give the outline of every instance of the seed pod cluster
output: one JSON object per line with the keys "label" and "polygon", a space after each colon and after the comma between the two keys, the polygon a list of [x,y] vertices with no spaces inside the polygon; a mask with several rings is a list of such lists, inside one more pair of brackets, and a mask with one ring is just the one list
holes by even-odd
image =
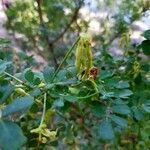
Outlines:
{"label": "seed pod cluster", "polygon": [[77,71],[78,75],[81,75],[83,80],[87,79],[89,75],[90,69],[93,65],[92,59],[91,44],[91,38],[86,34],[81,34],[80,37],[80,39],[77,45],[76,54],[76,59],[75,64]]}

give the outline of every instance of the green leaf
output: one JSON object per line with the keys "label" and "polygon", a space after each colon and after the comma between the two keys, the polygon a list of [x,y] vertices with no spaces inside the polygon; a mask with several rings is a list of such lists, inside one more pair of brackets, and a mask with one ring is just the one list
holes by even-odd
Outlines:
{"label": "green leaf", "polygon": [[143,52],[145,55],[150,55],[150,40],[144,40],[141,45]]}
{"label": "green leaf", "polygon": [[112,106],[112,109],[114,113],[123,114],[128,115],[126,114],[130,114],[130,108],[126,105],[116,105]]}
{"label": "green leaf", "polygon": [[120,89],[129,88],[129,84],[128,81],[119,81],[119,82],[116,87]]}
{"label": "green leaf", "polygon": [[111,116],[112,121],[113,121],[117,124],[122,127],[127,127],[128,124],[126,120],[118,116],[114,115]]}
{"label": "green leaf", "polygon": [[[149,120],[145,122],[144,123],[144,124],[142,128],[142,130],[140,130],[140,136],[142,140],[146,142],[146,140],[149,144],[148,140],[149,142],[150,136],[150,120]],[[149,149],[149,148],[148,147],[148,149]]]}
{"label": "green leaf", "polygon": [[138,120],[141,120],[144,116],[144,115],[141,109],[137,108],[138,107],[133,107],[132,109],[134,117]]}
{"label": "green leaf", "polygon": [[121,104],[128,104],[128,101],[124,101],[120,99],[116,99],[112,102],[117,105],[119,104],[123,105]]}
{"label": "green leaf", "polygon": [[33,82],[33,85],[39,85],[41,82],[40,78],[36,77]]}
{"label": "green leaf", "polygon": [[51,83],[52,78],[54,71],[54,67],[46,67],[45,69],[44,67],[43,73],[44,79],[46,83]]}
{"label": "green leaf", "polygon": [[147,40],[150,40],[150,29],[148,30],[146,30],[143,35]]}
{"label": "green leaf", "polygon": [[77,97],[72,95],[68,95],[64,96],[64,99],[70,102],[73,102],[77,101]]}
{"label": "green leaf", "polygon": [[42,94],[40,89],[39,88],[35,88],[29,93],[32,97],[36,97],[41,95]]}
{"label": "green leaf", "polygon": [[120,80],[120,79],[116,77],[112,77],[112,78],[106,80],[105,82],[108,87],[112,88],[117,87],[118,83]]}
{"label": "green leaf", "polygon": [[53,106],[54,107],[63,107],[64,105],[64,100],[62,99],[58,99],[54,101]]}
{"label": "green leaf", "polygon": [[101,138],[101,139],[106,140],[110,140],[114,138],[114,133],[111,122],[108,120],[104,120],[100,123],[99,130],[99,134]]}
{"label": "green leaf", "polygon": [[34,77],[35,79],[38,78],[41,80],[44,80],[44,77],[42,72],[34,72]]}
{"label": "green leaf", "polygon": [[33,83],[34,79],[34,74],[31,69],[27,69],[25,72],[24,76],[26,80],[30,83]]}
{"label": "green leaf", "polygon": [[93,103],[93,107],[92,105],[91,110],[94,116],[95,115],[97,117],[103,117],[103,115],[104,115],[106,110],[106,106],[102,105],[98,103]]}
{"label": "green leaf", "polygon": [[70,78],[76,77],[77,71],[76,73],[76,68],[74,67],[68,67],[67,70],[67,76]]}
{"label": "green leaf", "polygon": [[114,92],[106,92],[108,93],[104,93],[103,96],[100,97],[103,99],[107,99],[113,97],[114,97]]}
{"label": "green leaf", "polygon": [[4,102],[6,100],[8,100],[6,99],[10,96],[14,89],[14,86],[6,84],[7,85],[1,86],[0,84],[0,94],[1,92],[0,97],[0,104]]}
{"label": "green leaf", "polygon": [[7,62],[0,59],[0,74],[4,73],[5,69],[6,70],[8,64],[9,66],[11,64],[11,62]]}
{"label": "green leaf", "polygon": [[80,90],[78,89],[80,88],[73,87],[69,87],[69,90],[71,94],[79,95],[78,94]]}
{"label": "green leaf", "polygon": [[2,116],[6,116],[10,115],[14,113],[18,113],[19,112],[24,111],[30,108],[33,103],[33,98],[30,96],[26,96],[24,97],[18,98],[14,100],[11,104],[7,105],[2,111]]}
{"label": "green leaf", "polygon": [[55,85],[54,83],[53,83],[51,84],[46,84],[46,89],[51,89],[56,86]]}
{"label": "green leaf", "polygon": [[77,83],[75,79],[69,79],[63,82],[58,82],[54,84],[56,85],[62,85],[63,86]]}
{"label": "green leaf", "polygon": [[129,84],[128,81],[119,80],[121,79],[118,77],[113,77],[111,78],[106,81],[105,80],[106,85],[110,87],[110,88],[114,88],[114,87],[118,89],[120,89],[129,88]]}
{"label": "green leaf", "polygon": [[145,112],[150,113],[150,102],[148,103],[143,104],[143,108]]}
{"label": "green leaf", "polygon": [[67,80],[66,75],[66,70],[60,70],[57,75],[57,79],[60,81],[66,81]]}
{"label": "green leaf", "polygon": [[127,98],[133,94],[133,92],[131,90],[127,89],[123,89],[119,91],[118,90],[115,94],[115,97],[119,98],[117,97],[122,98]]}
{"label": "green leaf", "polygon": [[100,78],[102,80],[106,79],[107,78],[112,77],[113,74],[109,71],[101,71]]}
{"label": "green leaf", "polygon": [[19,126],[16,124],[12,122],[8,121],[1,121],[0,119],[0,130],[1,128],[0,135],[0,149],[5,150],[16,150],[21,149],[21,146],[26,143],[26,138],[23,134]]}

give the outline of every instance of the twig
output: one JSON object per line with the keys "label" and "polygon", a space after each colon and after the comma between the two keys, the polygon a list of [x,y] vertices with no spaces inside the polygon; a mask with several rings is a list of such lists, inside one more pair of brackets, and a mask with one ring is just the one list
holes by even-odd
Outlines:
{"label": "twig", "polygon": [[7,72],[4,72],[4,74],[10,77],[23,85],[29,88],[32,88],[30,86],[21,80],[16,77],[12,75]]}
{"label": "twig", "polygon": [[45,92],[44,97],[44,103],[42,116],[41,121],[39,127],[39,129],[42,125],[44,121],[45,114],[46,110],[46,106],[47,94]]}
{"label": "twig", "polygon": [[79,36],[78,38],[72,46],[67,52],[65,56],[60,64],[54,73],[53,78],[52,76],[52,81],[53,81],[60,70],[60,68],[61,68],[63,64],[69,56],[75,46],[78,42],[80,38]]}
{"label": "twig", "polygon": [[[58,66],[57,60],[55,56],[53,51],[54,45],[57,41],[63,37],[65,33],[69,30],[73,22],[77,19],[78,15],[78,13],[84,1],[82,0],[81,0],[78,7],[76,8],[72,17],[70,21],[66,26],[64,29],[54,40],[50,41],[48,35],[46,34],[44,34],[45,40],[47,41],[49,50],[51,52],[53,59],[55,67]],[[43,18],[43,15],[41,7],[41,0],[36,0],[38,5],[38,10],[37,10],[39,15],[40,23],[44,30],[46,28],[45,25]]]}
{"label": "twig", "polygon": [[77,99],[85,99],[90,98],[100,93],[98,92],[97,92],[93,93],[93,94],[82,97],[77,97]]}
{"label": "twig", "polygon": [[[46,28],[45,25],[43,18],[43,13],[41,7],[41,0],[36,0],[37,4],[37,11],[39,16],[40,22],[40,24],[44,30]],[[43,34],[46,41],[47,42],[49,51],[50,51],[53,58],[54,64],[56,68],[57,65],[57,60],[54,54],[53,49],[53,45],[49,40],[49,38],[47,34],[46,35],[44,31],[44,34]]]}
{"label": "twig", "polygon": [[82,0],[77,8],[75,9],[74,14],[71,19],[70,21],[63,31],[52,41],[50,42],[54,44],[55,43],[61,38],[63,37],[65,33],[69,30],[74,21],[76,21],[77,17],[78,17],[78,13],[83,3],[83,0]]}
{"label": "twig", "polygon": [[24,82],[16,77],[6,72],[4,72],[4,74],[12,78],[22,84],[24,84]]}

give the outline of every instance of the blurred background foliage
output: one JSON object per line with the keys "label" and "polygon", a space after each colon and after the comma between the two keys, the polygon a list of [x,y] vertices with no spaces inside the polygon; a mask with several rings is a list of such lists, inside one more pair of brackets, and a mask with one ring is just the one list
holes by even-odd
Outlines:
{"label": "blurred background foliage", "polygon": [[100,1],[92,1],[76,0],[71,2],[67,0],[63,1],[63,0],[54,1],[30,0],[20,1],[22,0],[15,0],[11,5],[6,11],[7,19],[6,26],[13,34],[18,33],[22,35],[21,41],[21,45],[23,49],[29,51],[33,50],[39,55],[43,57],[54,65],[57,66],[59,62],[59,58],[63,56],[66,49],[78,35],[82,32],[88,32],[93,35],[93,42],[97,42],[96,43],[95,47],[103,46],[107,44],[111,45],[116,38],[120,38],[122,42],[125,46],[127,41],[128,43],[130,39],[128,37],[132,32],[131,26],[134,21],[140,20],[143,15],[149,10],[149,1],[145,0],[137,0],[131,1],[126,0]]}
{"label": "blurred background foliage", "polygon": [[[150,104],[150,34],[149,25],[145,28],[141,30],[136,24],[137,20],[143,22],[145,17],[148,25],[148,20],[150,13],[150,0],[144,0],[76,0],[72,1],[68,0],[16,0],[9,3],[3,0],[3,5],[7,18],[5,26],[9,33],[10,41],[0,38],[0,59],[7,61],[13,61],[14,67],[8,68],[8,72],[18,73],[23,72],[25,80],[32,86],[38,85],[38,80],[43,80],[50,86],[50,80],[47,76],[52,75],[53,70],[59,65],[67,50],[82,32],[86,32],[92,36],[92,48],[94,65],[100,70],[96,82],[100,94],[97,99],[103,100],[100,103],[96,101],[90,101],[91,99],[86,98],[86,93],[92,93],[92,87],[87,83],[83,83],[76,88],[68,86],[68,80],[72,79],[76,81],[76,73],[74,69],[74,51],[65,64],[65,67],[58,73],[56,81],[63,83],[65,85],[54,85],[54,88],[49,90],[51,100],[47,105],[47,113],[51,118],[54,114],[53,109],[58,109],[59,116],[63,116],[64,122],[56,115],[55,119],[49,118],[54,121],[50,126],[56,130],[60,130],[58,139],[48,141],[46,145],[42,144],[40,148],[51,148],[66,149],[68,148],[77,150],[80,149],[98,149],[124,150],[129,149],[146,150],[150,149],[150,124],[149,122]],[[34,147],[38,144],[35,139],[36,135],[31,135],[29,131],[39,123],[39,115],[34,115],[38,108],[36,103],[31,109],[31,113],[25,117],[18,123],[28,139],[33,139],[27,142],[27,147]],[[28,90],[32,96],[36,95],[38,97],[41,93],[38,96],[38,88],[34,91]],[[76,101],[77,97],[85,97],[86,102]],[[31,74],[36,82],[31,84],[30,79]],[[32,67],[37,73],[32,72],[28,67]],[[42,70],[43,76],[37,71]],[[0,81],[4,79],[1,76]],[[11,45],[15,42],[14,47]],[[66,118],[70,119],[69,123]],[[46,66],[51,66],[43,69]],[[25,123],[28,119],[28,124]]]}

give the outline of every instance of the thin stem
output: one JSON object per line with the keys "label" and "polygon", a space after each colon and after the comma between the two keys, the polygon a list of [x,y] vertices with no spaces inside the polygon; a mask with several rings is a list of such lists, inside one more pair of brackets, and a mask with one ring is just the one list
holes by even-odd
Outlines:
{"label": "thin stem", "polygon": [[22,84],[24,84],[24,82],[16,77],[6,72],[3,73],[10,77],[19,82]]}
{"label": "thin stem", "polygon": [[[10,77],[23,85],[29,88],[32,88],[30,86],[18,78],[12,75],[7,72],[4,72],[4,74]],[[21,86],[21,85],[20,84],[20,86]]]}
{"label": "thin stem", "polygon": [[44,97],[44,103],[42,116],[40,124],[39,128],[40,127],[41,127],[44,121],[44,118],[46,110],[46,106],[47,94],[45,92]]}
{"label": "thin stem", "polygon": [[79,37],[72,46],[67,52],[65,56],[60,64],[54,73],[53,78],[52,76],[52,81],[53,81],[60,70],[60,69],[65,61],[66,61],[73,49],[78,42],[80,38],[81,37]]}
{"label": "thin stem", "polygon": [[82,97],[76,97],[79,99],[85,99],[90,98],[100,93],[98,91],[94,93],[93,94]]}
{"label": "thin stem", "polygon": [[[85,99],[90,98],[100,93],[99,92],[99,91],[96,92],[92,94],[88,95],[82,97],[82,95],[80,98],[80,96],[76,98],[80,100],[81,99]],[[60,94],[58,97],[60,96],[65,97],[67,95]]]}
{"label": "thin stem", "polygon": [[44,23],[43,17],[42,4],[42,0],[36,0],[37,4],[37,10],[39,17],[40,24],[41,26],[44,30],[43,35],[45,39],[45,40],[47,43],[49,52],[50,52],[53,58],[53,62],[56,68],[57,64],[57,60],[54,54],[53,42],[52,44],[49,40],[49,37],[47,33],[45,32],[46,30],[45,21]]}

